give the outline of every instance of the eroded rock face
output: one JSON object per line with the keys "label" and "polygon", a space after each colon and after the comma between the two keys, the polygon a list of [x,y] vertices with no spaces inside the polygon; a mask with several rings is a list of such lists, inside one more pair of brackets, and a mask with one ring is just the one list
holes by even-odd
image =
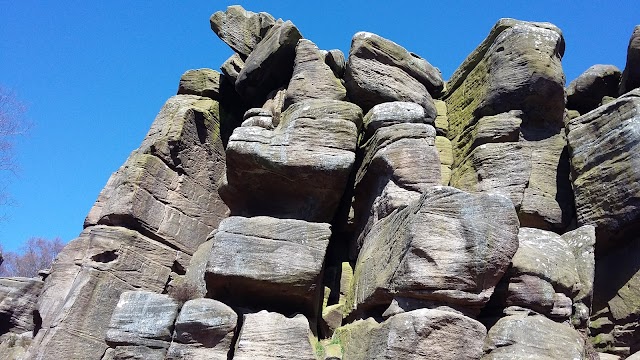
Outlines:
{"label": "eroded rock face", "polygon": [[449,125],[448,138],[452,141],[453,157],[451,185],[471,192],[497,192],[507,196],[512,200],[518,212],[521,224],[525,226],[561,231],[565,229],[573,214],[573,208],[563,127],[564,109],[564,75],[560,62],[564,51],[564,40],[559,29],[549,23],[531,23],[502,18],[483,42],[463,63],[448,82],[448,90],[445,96]]}
{"label": "eroded rock face", "polygon": [[638,25],[634,28],[628,47],[626,65],[621,79],[619,92],[621,95],[640,87],[640,25]]}
{"label": "eroded rock face", "polygon": [[0,336],[9,333],[21,334],[27,332],[38,332],[36,328],[40,325],[34,317],[34,313],[37,309],[37,301],[43,286],[43,282],[39,279],[23,278],[18,277],[16,278],[0,278]]}
{"label": "eroded rock face", "polygon": [[211,296],[237,305],[271,309],[286,313],[300,311],[311,317],[319,305],[321,294],[320,278],[326,251],[331,233],[329,224],[307,222],[299,220],[258,217],[249,218],[231,217],[224,220],[215,234],[205,276],[208,291]]}
{"label": "eroded rock face", "polygon": [[321,222],[329,222],[333,217],[346,186],[349,175],[354,163],[358,128],[362,121],[362,112],[355,104],[335,100],[306,100],[289,107],[273,130],[255,126],[245,126],[236,129],[230,139],[227,149],[227,184],[219,191],[234,215],[251,216],[261,215]]}
{"label": "eroded rock face", "polygon": [[289,318],[277,313],[261,311],[257,313],[244,315],[243,324],[239,334],[237,346],[233,358],[237,360],[270,359],[277,359],[316,360],[313,349],[309,340],[311,335],[307,319],[301,315]]}
{"label": "eroded rock face", "polygon": [[512,315],[500,319],[489,331],[484,346],[483,360],[498,359],[581,359],[585,358],[584,339],[577,331],[565,324],[557,323],[543,316],[537,315],[530,316],[524,315]]}
{"label": "eroded rock face", "polygon": [[404,297],[429,301],[454,307],[470,313],[478,311],[489,299],[495,286],[507,268],[518,247],[518,221],[512,204],[507,198],[497,195],[474,195],[449,187],[435,187],[424,192],[419,200],[377,222],[367,234],[363,235],[362,247],[356,264],[350,306],[356,313],[377,307],[389,305],[393,297]]}
{"label": "eroded rock face", "polygon": [[616,67],[612,65],[593,65],[567,86],[567,108],[579,111],[582,115],[601,105],[604,97],[617,97],[621,74],[620,70]]}
{"label": "eroded rock face", "polygon": [[371,319],[357,321],[337,329],[333,338],[339,342],[344,350],[343,359],[363,360],[374,359],[428,359],[432,358],[445,359],[479,359],[482,355],[482,346],[486,333],[485,327],[477,321],[465,316],[451,312],[428,309],[420,309],[396,315],[379,324]]}
{"label": "eroded rock face", "polygon": [[416,55],[409,52],[398,44],[374,34],[365,32],[359,32],[353,37],[345,74],[345,84],[350,99],[365,111],[380,103],[394,101],[402,101],[418,103],[430,112],[434,108],[432,96],[439,96],[443,89],[444,84],[440,72],[425,60]]}
{"label": "eroded rock face", "polygon": [[268,31],[275,23],[275,19],[270,14],[264,13],[254,13],[246,10],[239,5],[228,6],[226,11],[219,11],[213,14],[210,19],[211,28],[217,36],[239,54],[245,58],[252,52],[257,45],[266,35]]}

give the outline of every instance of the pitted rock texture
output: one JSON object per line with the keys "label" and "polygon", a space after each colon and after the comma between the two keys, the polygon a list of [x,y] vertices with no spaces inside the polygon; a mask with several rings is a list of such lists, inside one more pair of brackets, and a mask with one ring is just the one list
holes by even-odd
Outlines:
{"label": "pitted rock texture", "polygon": [[217,36],[243,57],[248,57],[258,44],[266,35],[268,31],[275,23],[275,19],[269,14],[263,12],[259,13],[254,13],[246,10],[238,5],[228,7],[226,11],[219,11],[213,14],[210,18],[210,22],[211,28]]}

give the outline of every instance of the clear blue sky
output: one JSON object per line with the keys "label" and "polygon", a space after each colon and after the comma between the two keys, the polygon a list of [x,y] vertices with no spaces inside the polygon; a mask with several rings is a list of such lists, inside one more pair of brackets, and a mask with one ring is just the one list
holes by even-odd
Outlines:
{"label": "clear blue sky", "polygon": [[[224,9],[234,2],[157,0],[152,2],[115,0],[103,1],[58,1],[0,0],[0,84],[13,90],[28,107],[27,117],[35,124],[30,135],[17,144],[17,159],[21,170],[8,187],[15,204],[0,209],[7,217],[0,225],[0,244],[7,250],[16,250],[29,236],[60,237],[66,242],[79,235],[84,218],[108,178],[140,143],[164,101],[176,92],[180,75],[188,69],[206,67],[216,69],[233,52],[210,31],[208,19],[213,12]],[[361,30],[371,31],[396,42],[425,58],[441,70],[446,80],[468,54],[481,42],[497,19],[503,17],[552,22],[563,30],[567,45],[563,65],[569,82],[594,63],[613,64],[622,69],[625,64],[627,45],[634,25],[640,23],[640,6],[636,0],[609,2],[599,1],[506,1],[502,4],[486,1],[278,1],[235,1],[251,11],[267,11],[276,17],[292,20],[304,35],[324,49],[340,48],[347,53],[352,35]]]}

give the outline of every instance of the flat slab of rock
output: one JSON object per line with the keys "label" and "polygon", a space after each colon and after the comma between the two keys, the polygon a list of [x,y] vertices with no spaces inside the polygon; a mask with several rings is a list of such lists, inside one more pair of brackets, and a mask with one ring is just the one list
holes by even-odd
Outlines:
{"label": "flat slab of rock", "polygon": [[354,162],[358,128],[362,120],[362,112],[355,104],[334,100],[305,100],[290,107],[283,113],[277,126],[272,130],[257,126],[244,126],[236,129],[230,139],[227,149],[227,183],[220,191],[222,197],[230,208],[233,215],[252,216],[263,215],[320,222],[331,221],[345,189]]}
{"label": "flat slab of rock", "polygon": [[622,75],[619,91],[620,95],[624,94],[632,90],[640,87],[640,25],[637,25],[634,29],[628,45],[627,54],[626,65]]}
{"label": "flat slab of rock", "polygon": [[184,303],[175,322],[175,336],[167,353],[166,359],[192,359],[196,360],[215,359],[224,360],[228,359],[228,353],[233,346],[232,340],[235,332],[238,318],[236,313],[229,306],[212,299],[202,298],[190,300]]}
{"label": "flat slab of rock", "polygon": [[300,315],[290,318],[280,314],[266,311],[261,311],[257,313],[244,315],[244,318],[233,359],[235,360],[274,359],[316,360],[313,348],[309,340],[312,335],[309,327],[309,323],[305,317]]}
{"label": "flat slab of rock", "polygon": [[315,44],[309,40],[303,39],[298,41],[295,51],[296,53],[294,64],[293,73],[286,92],[286,96],[284,100],[284,109],[292,104],[307,99],[319,99],[346,100],[346,90],[340,81],[334,74],[331,68],[325,62],[325,57]]}
{"label": "flat slab of rock", "polygon": [[236,80],[235,87],[238,93],[251,105],[258,106],[262,104],[270,92],[288,83],[292,74],[295,56],[296,45],[302,36],[296,27],[289,21],[284,22],[278,21],[265,35],[246,59],[245,63]]}
{"label": "flat slab of rock", "polygon": [[486,335],[486,329],[481,323],[468,317],[451,312],[429,309],[420,309],[396,315],[379,324],[370,319],[357,321],[337,329],[332,339],[339,341],[344,350],[343,359],[357,360],[384,359],[481,359],[483,342]]}
{"label": "flat slab of rock", "polygon": [[557,323],[540,315],[529,316],[523,315],[512,315],[500,319],[489,331],[484,346],[484,353],[483,360],[514,359],[583,359],[585,339],[578,332],[566,324]]}
{"label": "flat slab of rock", "polygon": [[210,18],[210,22],[211,28],[217,36],[239,54],[245,58],[253,51],[256,46],[265,36],[268,31],[275,23],[275,19],[270,14],[262,12],[258,13],[247,11],[240,5],[234,5],[228,7],[225,12],[219,11],[213,14]]}
{"label": "flat slab of rock", "polygon": [[225,173],[224,149],[220,135],[220,110],[218,102],[202,97],[191,95],[178,95],[169,99],[156,118],[142,144],[116,173],[111,176],[85,220],[85,227],[100,224],[127,227],[157,238],[188,254],[192,254],[228,213],[228,209],[218,195],[218,181]]}
{"label": "flat slab of rock", "polygon": [[626,233],[633,235],[637,233],[640,216],[640,177],[636,164],[640,163],[640,97],[630,94],[584,115],[569,121],[567,125],[573,183],[578,224],[588,224],[596,226],[597,244],[598,249],[604,250],[616,244],[616,239],[623,241]]}
{"label": "flat slab of rock", "polygon": [[593,65],[567,86],[567,108],[577,110],[580,114],[584,114],[598,107],[602,103],[603,97],[607,96],[612,97],[617,97],[618,93],[618,86],[620,82],[621,74],[620,70],[616,66],[610,65]]}
{"label": "flat slab of rock", "polygon": [[329,224],[319,223],[311,223],[299,220],[262,217],[245,218],[241,217],[231,217],[222,221],[214,237],[214,241],[205,275],[208,292],[216,299],[240,306],[251,306],[289,312],[301,311],[310,316],[318,305],[322,290],[320,275],[323,267],[325,254],[331,233]]}
{"label": "flat slab of rock", "polygon": [[379,103],[394,101],[402,101],[418,103],[430,112],[434,110],[433,97],[439,96],[443,88],[444,84],[439,70],[420,57],[409,52],[398,44],[374,34],[366,32],[358,32],[353,36],[344,78],[349,98],[366,111]]}
{"label": "flat slab of rock", "polygon": [[371,308],[389,305],[393,297],[403,297],[431,301],[459,308],[470,313],[479,311],[489,299],[496,285],[506,270],[518,246],[517,236],[519,224],[512,203],[503,196],[491,194],[471,194],[449,187],[434,187],[425,191],[419,200],[377,222],[366,235],[356,264],[349,308],[360,312]]}

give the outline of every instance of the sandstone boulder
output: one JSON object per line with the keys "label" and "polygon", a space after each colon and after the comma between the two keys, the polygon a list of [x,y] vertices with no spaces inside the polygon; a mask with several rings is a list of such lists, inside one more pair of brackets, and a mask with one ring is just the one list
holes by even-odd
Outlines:
{"label": "sandstone boulder", "polygon": [[321,277],[325,255],[331,233],[329,224],[307,222],[299,220],[262,217],[245,218],[241,217],[231,217],[222,221],[215,235],[205,275],[208,292],[213,298],[237,305],[278,311],[286,313],[303,312],[311,317],[318,311],[322,292]]}
{"label": "sandstone boulder", "polygon": [[239,5],[228,6],[226,11],[219,11],[213,14],[210,18],[210,22],[211,28],[217,36],[239,54],[245,58],[253,51],[256,46],[266,35],[269,29],[275,24],[275,20],[270,14],[264,13],[254,13],[246,10]]}
{"label": "sandstone boulder", "polygon": [[230,81],[234,86],[241,71],[244,66],[244,60],[236,53],[235,53],[230,57],[222,64],[220,69],[222,72]]}
{"label": "sandstone boulder", "polygon": [[290,318],[280,314],[266,311],[245,315],[239,335],[233,360],[273,359],[316,360],[313,347],[310,342],[311,333],[307,319],[301,315]]}
{"label": "sandstone boulder", "polygon": [[182,75],[179,83],[178,94],[196,95],[210,98],[216,100],[221,100],[221,87],[225,84],[229,85],[226,80],[221,74],[214,70],[205,68],[199,69],[189,70]]}
{"label": "sandstone boulder", "polygon": [[350,99],[367,111],[377,104],[393,101],[402,101],[418,103],[430,112],[434,109],[432,97],[440,95],[444,85],[441,75],[438,69],[434,67],[421,57],[409,52],[398,44],[374,34],[366,32],[359,32],[353,37],[345,74],[345,84]]}
{"label": "sandstone boulder", "polygon": [[639,161],[640,141],[640,96],[631,95],[619,99],[580,117],[570,120],[567,125],[567,136],[571,158],[572,178],[578,224],[588,224],[596,226],[597,246],[600,251],[604,251],[619,241],[624,241],[626,234],[633,236],[637,233],[640,216],[640,175],[636,170],[635,164]]}
{"label": "sandstone boulder", "polygon": [[626,65],[622,75],[619,92],[621,95],[639,87],[640,89],[640,25],[637,25],[634,29],[628,46],[627,53]]}
{"label": "sandstone boulder", "polygon": [[302,39],[298,41],[295,51],[296,52],[292,76],[286,91],[286,96],[284,100],[284,107],[287,108],[292,104],[307,99],[321,99],[342,100],[346,100],[346,90],[329,66],[325,62],[325,58],[314,43],[306,39]]}
{"label": "sandstone boulder", "polygon": [[0,336],[8,333],[21,334],[27,332],[36,333],[40,324],[37,323],[39,315],[34,314],[37,309],[37,302],[44,283],[39,279],[16,277],[12,278],[0,278]]}
{"label": "sandstone boulder", "polygon": [[326,52],[325,57],[325,62],[332,70],[335,76],[339,79],[343,78],[346,66],[346,62],[344,54],[341,50],[337,49],[333,49]]}
{"label": "sandstone boulder", "polygon": [[490,194],[473,195],[450,187],[434,187],[425,191],[419,199],[374,224],[370,231],[362,236],[362,248],[358,256],[348,310],[353,310],[357,313],[378,307],[389,305],[394,297],[403,297],[429,301],[450,306],[469,313],[477,313],[489,299],[496,285],[506,270],[518,247],[518,220],[512,204],[506,197]]}
{"label": "sandstone boulder", "polygon": [[343,359],[355,360],[388,359],[481,359],[483,342],[486,335],[486,329],[481,323],[468,317],[452,312],[428,309],[420,309],[396,315],[379,324],[371,319],[357,321],[342,327],[337,330],[333,338],[341,344],[344,350]]}
{"label": "sandstone boulder", "polygon": [[283,114],[275,129],[271,130],[255,126],[238,127],[231,136],[227,149],[227,169],[226,184],[220,189],[220,193],[234,215],[251,216],[264,215],[321,222],[331,221],[344,191],[354,162],[358,128],[362,120],[362,111],[354,104],[335,100],[306,100],[289,107]]}
{"label": "sandstone boulder", "polygon": [[224,149],[220,137],[220,108],[218,103],[210,99],[191,95],[178,95],[169,99],[158,115],[142,144],[111,177],[85,220],[85,227],[98,224],[127,227],[141,232],[188,254],[192,254],[208,235],[228,213],[228,209],[218,195],[217,183],[225,171]]}
{"label": "sandstone boulder", "polygon": [[271,91],[288,83],[291,77],[295,56],[295,47],[302,36],[296,27],[289,21],[283,22],[279,21],[270,29],[247,58],[244,65],[237,78],[235,85],[237,92],[251,105],[260,105]]}
{"label": "sandstone boulder", "polygon": [[525,315],[512,315],[500,319],[489,331],[484,346],[483,360],[498,359],[581,359],[585,358],[584,338],[575,330],[565,324],[555,322],[540,315],[529,316]]}
{"label": "sandstone boulder", "polygon": [[209,359],[224,360],[228,359],[228,353],[233,346],[232,342],[238,320],[237,315],[229,306],[212,299],[195,299],[185,302],[175,322],[175,335],[167,354],[166,359],[185,359],[202,360]]}
{"label": "sandstone boulder", "polygon": [[570,83],[567,89],[567,108],[572,109],[584,114],[598,107],[602,102],[603,97],[607,96],[614,97],[618,96],[618,86],[620,82],[621,72],[616,66],[610,65],[595,65],[592,66]]}

